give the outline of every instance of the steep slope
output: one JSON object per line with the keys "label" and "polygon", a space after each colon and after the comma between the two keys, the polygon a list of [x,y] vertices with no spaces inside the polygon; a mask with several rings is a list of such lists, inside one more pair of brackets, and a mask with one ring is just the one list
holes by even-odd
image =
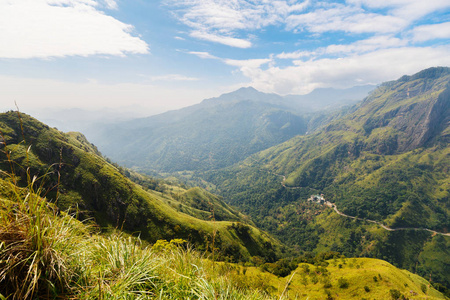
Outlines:
{"label": "steep slope", "polygon": [[283,100],[280,96],[262,93],[250,88],[244,88],[235,92],[215,98],[205,100],[200,104],[154,116],[108,127],[92,138],[101,149],[103,153],[114,160],[131,167],[136,166],[143,170],[154,170],[166,172],[185,170],[196,170],[215,169],[231,165],[256,152],[284,141],[298,134],[304,134],[306,130],[306,123],[303,118],[287,110],[283,105]]}
{"label": "steep slope", "polygon": [[[344,251],[351,255],[366,255],[382,257],[411,270],[433,273],[436,279],[450,284],[448,276],[450,268],[448,240],[446,236],[432,237],[430,232],[421,230],[387,231],[371,223],[349,219],[340,221],[343,217],[301,204],[312,194],[324,193],[326,199],[334,203],[341,212],[348,215],[380,222],[392,228],[408,227],[433,229],[442,232],[448,232],[450,228],[450,205],[449,201],[450,131],[450,68],[432,68],[382,85],[361,103],[354,112],[326,126],[323,130],[311,135],[294,138],[282,144],[254,155],[241,164],[227,170],[206,175],[207,179],[216,185],[221,194],[233,204],[239,206],[262,226],[286,241],[308,250],[329,249]],[[423,250],[436,251],[433,264],[428,263]],[[311,235],[310,244],[299,244],[299,235]],[[308,216],[308,212],[314,212],[315,216]]]}
{"label": "steep slope", "polygon": [[[78,211],[79,216],[84,219],[93,217],[102,227],[110,227],[122,228],[131,232],[139,232],[141,237],[151,242],[161,239],[183,238],[193,243],[200,249],[206,249],[214,246],[221,249],[221,255],[236,259],[244,259],[254,255],[264,256],[270,260],[274,260],[279,249],[279,243],[266,234],[249,225],[240,223],[243,219],[235,212],[215,196],[200,190],[186,190],[176,187],[166,186],[165,191],[161,192],[149,189],[145,190],[122,175],[119,169],[106,161],[90,143],[79,133],[66,134],[53,129],[26,115],[19,118],[16,112],[0,113],[0,130],[2,138],[0,161],[1,170],[16,174],[22,183],[26,185],[28,173],[37,178],[35,185],[41,185],[47,190],[46,197],[57,204],[60,209]],[[208,217],[216,210],[218,217],[228,221],[217,222]],[[236,226],[236,221],[244,230],[233,230]],[[199,219],[192,216],[203,217]]]}

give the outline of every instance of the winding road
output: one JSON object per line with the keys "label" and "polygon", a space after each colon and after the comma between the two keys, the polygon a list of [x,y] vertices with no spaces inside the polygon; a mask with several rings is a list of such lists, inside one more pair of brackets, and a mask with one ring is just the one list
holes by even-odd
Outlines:
{"label": "winding road", "polygon": [[[349,218],[358,220],[365,221],[376,224],[384,229],[388,231],[402,231],[406,230],[427,231],[435,234],[439,234],[445,236],[450,236],[450,233],[446,233],[440,232],[426,228],[406,228],[408,227],[400,228],[391,228],[377,221],[368,219],[365,219],[345,214],[339,211],[336,205],[326,200],[323,204],[331,208],[333,208],[336,213],[342,216]],[[286,176],[281,174],[271,173],[277,176],[281,176],[283,179],[281,182],[281,184],[284,188],[289,189],[295,189],[302,188],[299,186],[295,187],[285,186]]]}

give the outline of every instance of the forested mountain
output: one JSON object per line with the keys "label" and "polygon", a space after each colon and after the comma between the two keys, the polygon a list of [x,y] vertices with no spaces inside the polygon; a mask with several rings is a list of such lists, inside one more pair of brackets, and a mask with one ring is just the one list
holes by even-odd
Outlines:
{"label": "forested mountain", "polygon": [[[349,255],[376,256],[422,274],[431,274],[437,280],[449,284],[450,264],[450,237],[441,235],[435,235],[423,230],[388,231],[364,220],[368,219],[382,223],[391,228],[428,228],[447,233],[450,229],[449,202],[450,178],[449,174],[450,158],[450,68],[431,68],[410,76],[405,76],[397,80],[383,84],[362,102],[354,112],[332,122],[314,134],[296,137],[284,143],[256,154],[236,166],[204,175],[230,203],[239,207],[252,216],[258,225],[270,231],[286,242],[308,251],[331,250],[341,251]],[[362,219],[357,220],[338,215],[322,206],[308,204],[304,201],[312,194],[322,194],[343,213]],[[287,178],[281,185],[282,175]]]}
{"label": "forested mountain", "polygon": [[172,111],[159,115],[106,127],[107,128],[94,137],[95,143],[101,148],[103,153],[112,159],[128,166],[137,166],[142,170],[154,170],[168,172],[184,170],[200,170],[215,169],[228,166],[237,162],[256,152],[285,141],[298,134],[305,134],[307,127],[306,121],[301,117],[287,110],[282,105],[283,99],[276,95],[261,93],[251,88],[244,88],[233,93],[223,95],[219,97],[205,100],[200,104],[176,111]]}
{"label": "forested mountain", "polygon": [[91,135],[94,142],[103,153],[115,161],[130,167],[137,167],[144,172],[202,171],[223,168],[242,160],[252,154],[285,141],[297,135],[301,135],[323,125],[337,116],[333,110],[354,102],[359,95],[366,95],[371,88],[367,86],[345,90],[324,89],[314,92],[324,101],[315,101],[311,95],[282,97],[278,95],[262,93],[252,88],[243,88],[216,98],[206,99],[200,104],[154,116],[106,126]]}
{"label": "forested mountain", "polygon": [[103,228],[117,228],[138,234],[142,238],[152,243],[160,239],[184,238],[200,249],[212,249],[213,245],[221,250],[216,254],[235,260],[247,259],[251,256],[258,255],[270,261],[275,259],[280,252],[280,244],[270,236],[254,227],[240,214],[226,204],[218,197],[198,188],[187,189],[130,172],[106,161],[81,133],[63,133],[46,125],[27,115],[14,112],[0,114],[1,151],[0,156],[0,170],[2,171],[0,181],[0,191],[4,196],[8,180],[21,185],[25,186],[36,176],[34,186],[43,188],[44,194],[50,202],[54,202],[60,210],[76,213],[82,219],[92,219]]}

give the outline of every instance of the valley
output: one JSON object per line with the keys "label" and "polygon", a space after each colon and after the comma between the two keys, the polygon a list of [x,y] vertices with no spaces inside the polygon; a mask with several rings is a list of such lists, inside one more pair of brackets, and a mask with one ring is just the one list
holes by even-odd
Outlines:
{"label": "valley", "polygon": [[[11,111],[0,115],[2,146],[0,194],[3,199],[22,196],[21,189],[29,191],[32,176],[45,196],[43,201],[83,222],[90,220],[99,228],[99,236],[113,236],[119,229],[126,237],[142,239],[144,244],[181,251],[177,243],[188,243],[199,253],[204,253],[213,264],[218,263],[229,271],[222,274],[246,282],[246,288],[258,286],[266,297],[321,297],[351,299],[370,292],[379,299],[389,297],[389,290],[419,300],[422,294],[433,299],[442,299],[439,291],[448,294],[450,267],[449,211],[450,119],[450,68],[433,68],[381,85],[362,101],[352,105],[302,113],[289,106],[282,97],[248,88],[205,101],[194,107],[102,128],[98,131],[99,149],[78,132],[63,133],[25,114]],[[123,167],[100,154],[104,151],[122,158]],[[326,194],[322,201],[306,201],[310,195]],[[392,264],[383,275],[373,273],[388,262]],[[356,277],[363,276],[365,284],[352,287]],[[395,275],[413,280],[393,283]],[[350,268],[343,267],[350,260]],[[431,279],[428,283],[420,276]],[[371,266],[368,273],[364,266]],[[318,114],[322,121],[317,123]]]}
{"label": "valley", "polygon": [[[160,165],[155,168],[148,153],[140,157],[142,163],[129,165],[140,171],[155,175],[162,174],[187,185],[200,186],[215,194],[221,195],[226,202],[248,215],[256,225],[301,252],[339,251],[348,256],[360,256],[381,258],[423,276],[431,274],[436,281],[450,285],[449,220],[449,117],[450,113],[449,84],[450,73],[448,68],[432,68],[382,84],[366,98],[352,106],[300,114],[304,124],[302,128],[287,127],[295,109],[288,107],[282,98],[245,89],[206,101],[194,107],[172,112],[172,133],[166,132],[164,139],[178,141],[184,133],[174,126],[179,123],[184,129],[190,126],[189,114],[194,111],[195,123],[202,124],[201,129],[189,128],[190,143],[208,154],[209,158],[191,157],[188,151],[179,156],[169,144],[157,150],[180,158],[187,155],[192,163],[189,167],[179,164],[173,165],[176,161],[166,156],[169,168]],[[261,138],[270,127],[272,138],[283,135],[285,128],[291,128],[291,137],[271,147],[265,142],[267,149],[242,150]],[[220,145],[201,140],[206,136],[227,134],[229,138],[241,131],[240,126],[251,128],[246,137],[235,139],[240,143]],[[334,209],[334,216],[326,210],[309,205],[306,200],[311,194],[324,193]],[[240,111],[237,115],[248,123],[224,123],[206,112],[206,108],[234,115],[238,106]],[[157,116],[136,124],[135,130],[160,130]],[[287,112],[270,121],[257,105],[277,110],[281,107]],[[216,154],[226,159],[225,163],[205,165]],[[230,154],[237,152],[242,156],[228,160]],[[142,144],[138,147],[151,152],[151,148]],[[265,123],[249,123],[263,118]],[[319,114],[321,123],[314,121]],[[427,253],[434,253],[431,261]]]}
{"label": "valley", "polygon": [[103,0],[0,0],[0,300],[450,300],[450,1],[438,0],[344,0],[317,1],[303,0],[161,0],[139,1]]}

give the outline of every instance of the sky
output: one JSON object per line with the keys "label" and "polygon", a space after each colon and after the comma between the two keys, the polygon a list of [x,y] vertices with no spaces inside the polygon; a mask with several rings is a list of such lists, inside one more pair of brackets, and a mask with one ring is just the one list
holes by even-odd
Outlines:
{"label": "sky", "polygon": [[343,0],[339,1],[287,0],[6,0],[0,0],[0,110],[12,109],[17,105],[23,111],[49,107],[94,109],[111,108],[134,110],[150,114],[191,105],[205,99],[248,86],[270,93],[286,94],[305,94],[322,87],[346,88],[359,85],[383,83],[434,66],[450,66],[450,0]]}

